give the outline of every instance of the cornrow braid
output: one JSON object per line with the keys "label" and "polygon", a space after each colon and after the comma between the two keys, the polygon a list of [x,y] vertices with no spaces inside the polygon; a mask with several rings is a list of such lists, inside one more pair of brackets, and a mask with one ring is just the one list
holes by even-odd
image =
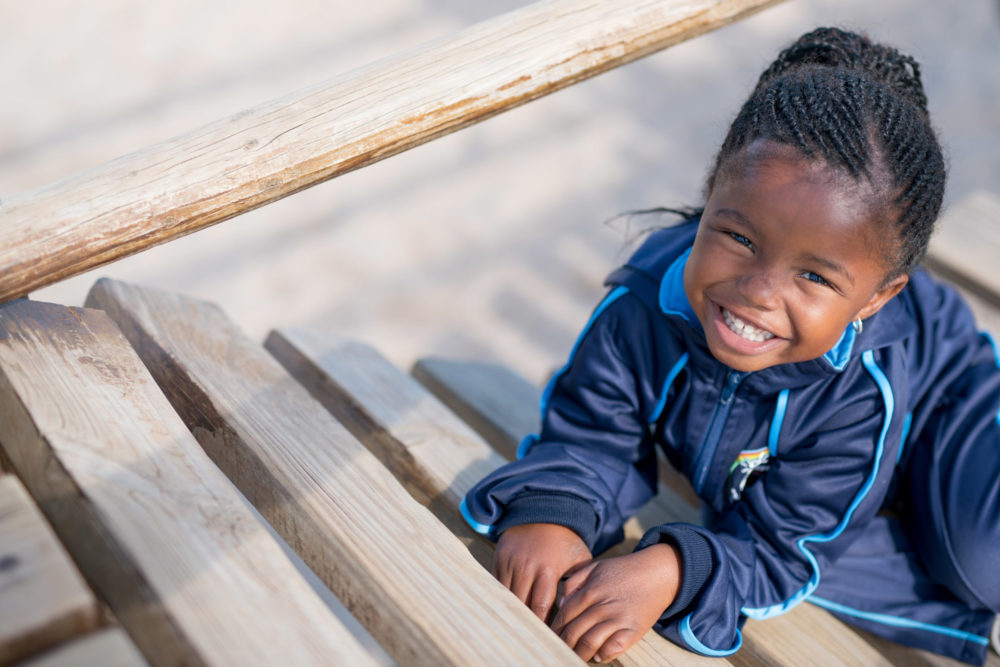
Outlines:
{"label": "cornrow braid", "polygon": [[943,199],[946,171],[942,152],[930,123],[918,63],[891,47],[873,43],[866,37],[834,28],[821,28],[808,33],[784,50],[760,77],[757,86],[731,125],[708,179],[708,190],[727,161],[757,139],[766,139],[793,146],[809,159],[819,159],[851,176],[856,181],[868,181],[876,190],[877,198],[883,203],[877,217],[894,221],[899,242],[890,259],[892,268],[885,281],[913,270],[924,255]]}
{"label": "cornrow braid", "polygon": [[763,72],[757,83],[757,88],[791,68],[807,64],[812,64],[866,71],[874,78],[913,102],[926,113],[927,101],[921,81],[919,64],[911,57],[903,54],[891,46],[874,43],[866,36],[836,28],[825,27],[816,29],[804,35],[780,53],[776,60]]}

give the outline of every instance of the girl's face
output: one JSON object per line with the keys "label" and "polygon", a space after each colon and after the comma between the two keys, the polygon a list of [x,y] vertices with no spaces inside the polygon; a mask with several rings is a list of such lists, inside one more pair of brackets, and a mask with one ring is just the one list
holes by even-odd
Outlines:
{"label": "girl's face", "polygon": [[685,292],[704,329],[710,351],[721,362],[739,371],[754,371],[778,364],[816,359],[832,349],[852,320],[873,315],[907,283],[907,276],[900,276],[887,285],[881,285],[889,268],[883,253],[887,243],[880,235],[861,186],[823,164],[808,161],[793,148],[761,139],[730,159],[715,179],[684,274]]}

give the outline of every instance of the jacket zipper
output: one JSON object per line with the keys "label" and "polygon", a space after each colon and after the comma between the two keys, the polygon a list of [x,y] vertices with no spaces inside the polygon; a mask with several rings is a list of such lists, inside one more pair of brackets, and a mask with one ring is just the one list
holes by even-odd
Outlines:
{"label": "jacket zipper", "polygon": [[695,492],[700,494],[705,483],[708,471],[712,462],[721,437],[724,426],[732,407],[732,398],[739,384],[748,373],[730,370],[718,402],[714,408],[705,437],[696,457],[694,468],[695,474],[693,480]]}

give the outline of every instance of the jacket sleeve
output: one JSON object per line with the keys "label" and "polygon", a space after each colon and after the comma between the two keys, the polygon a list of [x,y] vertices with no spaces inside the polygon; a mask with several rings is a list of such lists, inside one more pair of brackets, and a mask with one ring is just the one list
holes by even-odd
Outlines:
{"label": "jacket sleeve", "polygon": [[574,347],[567,365],[552,379],[543,396],[543,423],[539,437],[525,439],[519,460],[503,466],[477,484],[466,496],[462,512],[475,530],[496,539],[503,530],[514,525],[541,521],[564,525],[576,531],[595,554],[622,540],[622,524],[655,493],[657,466],[646,417],[657,401],[656,380],[647,369],[655,364],[659,346],[648,344],[655,328],[664,326],[661,318],[653,318],[645,306],[623,286],[612,291],[595,311]]}
{"label": "jacket sleeve", "polygon": [[[725,656],[740,648],[743,617],[766,618],[786,612],[811,594],[819,584],[823,571],[851,542],[856,527],[865,525],[881,506],[891,482],[902,432],[904,397],[894,394],[890,377],[903,369],[885,370],[895,364],[866,351],[852,381],[834,383],[827,393],[800,398],[791,394],[776,442],[778,446],[767,474],[748,487],[740,501],[705,527],[671,523],[648,530],[637,550],[662,541],[679,545],[685,562],[683,594],[664,614],[654,628],[674,641],[704,655]],[[810,434],[795,442],[785,442],[780,432]],[[689,572],[686,564],[710,560],[712,565]],[[832,420],[822,405],[841,405]],[[825,422],[817,422],[821,414],[827,415]]]}

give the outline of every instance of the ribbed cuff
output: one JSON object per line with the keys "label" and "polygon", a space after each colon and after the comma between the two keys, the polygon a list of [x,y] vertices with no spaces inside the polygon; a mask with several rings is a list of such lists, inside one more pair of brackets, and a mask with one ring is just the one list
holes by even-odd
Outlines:
{"label": "ribbed cuff", "polygon": [[526,492],[516,497],[505,506],[504,513],[496,524],[497,535],[514,526],[531,523],[550,523],[564,526],[576,532],[591,550],[597,537],[597,517],[592,505],[578,496],[563,493],[549,492]]}
{"label": "ribbed cuff", "polygon": [[682,563],[682,576],[681,583],[677,596],[664,612],[660,619],[666,620],[687,611],[706,584],[714,568],[714,560],[710,544],[707,539],[692,526],[688,524],[664,524],[648,531],[636,547],[637,551],[655,544],[664,543],[673,545],[679,550]]}

